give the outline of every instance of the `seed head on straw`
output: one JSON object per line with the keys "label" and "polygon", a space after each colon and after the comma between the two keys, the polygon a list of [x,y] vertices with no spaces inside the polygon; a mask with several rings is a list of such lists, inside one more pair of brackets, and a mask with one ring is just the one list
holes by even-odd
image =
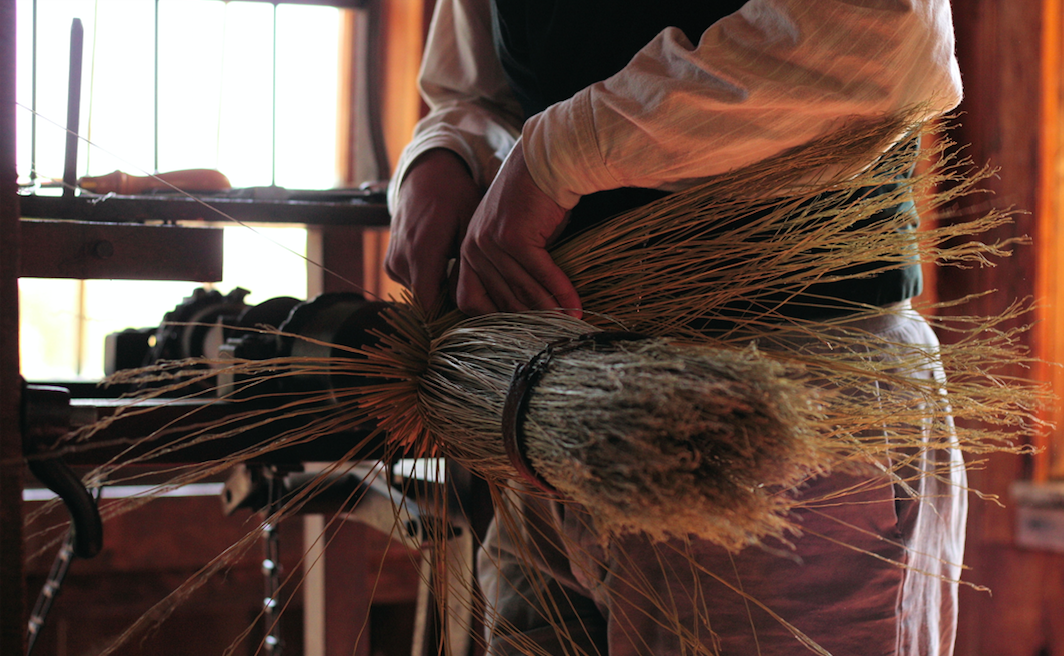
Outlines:
{"label": "seed head on straw", "polygon": [[790,491],[808,477],[826,472],[833,462],[832,444],[817,430],[813,390],[794,378],[782,365],[763,356],[753,346],[740,350],[676,344],[658,340],[616,343],[609,350],[581,349],[554,359],[531,397],[526,428],[529,457],[538,472],[560,490],[586,508],[602,533],[643,532],[655,538],[695,535],[735,550],[790,528],[786,513],[793,501]]}

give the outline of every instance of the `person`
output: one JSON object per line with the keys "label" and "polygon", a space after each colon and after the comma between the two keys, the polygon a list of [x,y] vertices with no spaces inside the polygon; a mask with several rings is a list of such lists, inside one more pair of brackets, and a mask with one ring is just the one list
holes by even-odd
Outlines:
{"label": "person", "polygon": [[[393,226],[385,269],[428,307],[450,296],[469,315],[553,308],[580,317],[582,299],[547,251],[557,240],[606,216],[811,141],[855,121],[918,108],[930,119],[957,105],[962,95],[948,0],[727,0],[697,3],[681,0],[593,2],[589,0],[440,0],[436,6],[419,81],[429,108],[397,165],[388,194]],[[963,553],[965,505],[963,467],[957,452],[937,451],[905,485],[875,484],[844,473],[813,480],[801,494],[835,501],[797,512],[803,536],[733,553],[691,539],[657,543],[633,534],[604,542],[579,508],[527,495],[511,495],[506,510],[521,521],[495,523],[482,550],[480,576],[489,607],[489,653],[681,654],[794,654],[819,649],[835,654],[947,656],[952,653],[956,616],[956,582]],[[856,292],[896,311],[854,320],[846,329],[869,332],[916,350],[938,343],[930,329],[905,303],[919,291],[919,267],[913,265],[891,275],[869,277]],[[774,335],[786,348],[810,348],[800,335]],[[939,380],[937,363],[928,361],[916,375]]]}

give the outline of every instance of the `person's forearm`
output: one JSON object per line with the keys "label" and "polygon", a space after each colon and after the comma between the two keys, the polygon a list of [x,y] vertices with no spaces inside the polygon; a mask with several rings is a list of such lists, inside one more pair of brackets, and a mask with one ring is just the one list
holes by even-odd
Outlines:
{"label": "person's forearm", "polygon": [[678,189],[703,179],[765,158],[828,133],[853,118],[874,117],[922,106],[929,116],[949,110],[960,100],[961,88],[953,50],[952,25],[948,0],[903,0],[862,3],[839,0],[751,0],[739,12],[712,25],[695,47],[676,29],[665,30],[616,75],[539,114],[525,124],[522,139],[530,172],[542,190],[564,207],[572,207],[583,194],[625,186]]}

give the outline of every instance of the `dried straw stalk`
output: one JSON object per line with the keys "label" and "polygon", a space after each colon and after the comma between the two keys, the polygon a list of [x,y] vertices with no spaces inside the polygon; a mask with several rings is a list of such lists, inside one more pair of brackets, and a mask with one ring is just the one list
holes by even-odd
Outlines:
{"label": "dried straw stalk", "polygon": [[618,344],[612,352],[576,351],[558,360],[537,388],[529,409],[528,451],[535,469],[567,496],[588,509],[597,529],[603,533],[642,532],[659,539],[694,534],[735,550],[793,528],[785,516],[793,502],[788,492],[807,478],[828,470],[838,458],[833,442],[817,427],[811,390],[787,376],[786,369],[751,348],[743,351],[679,346],[656,340]]}

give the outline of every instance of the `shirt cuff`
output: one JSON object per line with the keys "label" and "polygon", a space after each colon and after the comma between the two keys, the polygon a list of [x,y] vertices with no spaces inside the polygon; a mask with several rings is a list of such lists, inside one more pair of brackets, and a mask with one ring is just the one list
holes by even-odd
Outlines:
{"label": "shirt cuff", "polygon": [[398,202],[400,188],[408,171],[420,156],[430,150],[440,148],[452,151],[465,162],[474,180],[486,187],[484,180],[490,181],[497,172],[498,166],[486,171],[475,152],[457,132],[452,133],[448,126],[438,126],[432,134],[424,136],[408,146],[402,153],[388,186],[387,203],[390,212],[394,212]]}
{"label": "shirt cuff", "polygon": [[562,207],[568,209],[574,207],[583,195],[624,186],[608,171],[598,145],[590,101],[591,87],[582,90],[569,99],[551,106],[527,120],[522,130],[522,141],[525,159],[531,175],[539,188]]}

